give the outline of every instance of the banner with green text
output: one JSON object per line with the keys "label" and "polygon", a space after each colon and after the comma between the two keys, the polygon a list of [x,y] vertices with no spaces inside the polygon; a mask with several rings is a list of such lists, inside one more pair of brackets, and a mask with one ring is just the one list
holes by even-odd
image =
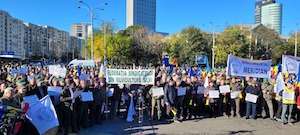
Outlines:
{"label": "banner with green text", "polygon": [[155,76],[155,70],[153,69],[107,69],[107,83],[110,84],[135,84],[148,85],[148,84],[152,85],[154,84]]}

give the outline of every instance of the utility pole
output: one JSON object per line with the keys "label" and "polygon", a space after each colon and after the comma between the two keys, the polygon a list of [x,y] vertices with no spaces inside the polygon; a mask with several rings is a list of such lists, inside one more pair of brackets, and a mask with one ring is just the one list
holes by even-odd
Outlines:
{"label": "utility pole", "polygon": [[215,54],[214,50],[215,46],[215,33],[213,30],[213,40],[212,53],[212,69],[214,69],[215,61]]}
{"label": "utility pole", "polygon": [[298,44],[298,31],[296,31],[295,34],[295,49],[294,56],[297,57],[297,54],[298,50],[297,52]]}
{"label": "utility pole", "polygon": [[251,53],[252,39],[252,32],[250,28],[250,41],[248,49],[248,57],[251,58]]}

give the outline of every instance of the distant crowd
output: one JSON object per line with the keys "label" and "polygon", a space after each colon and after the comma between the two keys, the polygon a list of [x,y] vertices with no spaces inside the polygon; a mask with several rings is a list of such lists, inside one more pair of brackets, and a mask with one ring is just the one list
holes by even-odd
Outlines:
{"label": "distant crowd", "polygon": [[[10,134],[31,135],[39,134],[36,128],[26,116],[26,112],[31,106],[24,101],[24,97],[35,95],[40,99],[49,95],[53,104],[59,121],[58,132],[65,134],[74,133],[78,133],[81,129],[90,127],[94,125],[101,124],[105,120],[120,118],[126,120],[130,106],[135,106],[134,122],[142,122],[148,115],[152,121],[160,120],[166,120],[172,122],[180,122],[191,119],[201,119],[221,117],[232,118],[257,119],[257,118],[274,120],[291,126],[300,120],[300,91],[295,74],[290,74],[286,73],[280,74],[283,79],[284,86],[278,90],[276,86],[278,76],[270,79],[262,79],[250,77],[240,77],[226,76],[225,70],[207,72],[195,66],[188,68],[174,67],[170,69],[165,66],[159,65],[151,68],[155,69],[155,80],[153,85],[128,84],[107,84],[106,75],[100,72],[100,66],[90,67],[77,66],[73,67],[66,66],[67,72],[65,77],[57,77],[50,74],[47,66],[33,66],[29,64],[22,65],[17,63],[1,63],[0,70],[0,134],[12,135]],[[60,87],[62,92],[57,96],[48,93],[48,87]],[[93,97],[93,101],[86,101],[82,99],[81,92],[91,92]],[[158,88],[163,88],[163,95],[158,95],[153,91]],[[11,72],[22,67],[27,67],[26,72]],[[82,73],[88,75],[88,78],[81,78]],[[108,94],[110,89],[113,89],[113,93]]]}

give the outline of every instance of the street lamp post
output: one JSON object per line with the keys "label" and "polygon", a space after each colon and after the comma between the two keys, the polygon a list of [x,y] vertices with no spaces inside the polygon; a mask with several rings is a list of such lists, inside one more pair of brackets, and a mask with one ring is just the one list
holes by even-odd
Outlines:
{"label": "street lamp post", "polygon": [[[94,59],[94,42],[93,27],[94,12],[94,9],[86,3],[83,1],[81,0],[78,2],[86,6],[88,10],[90,19],[91,31],[91,59]],[[77,8],[81,8],[80,6]]]}

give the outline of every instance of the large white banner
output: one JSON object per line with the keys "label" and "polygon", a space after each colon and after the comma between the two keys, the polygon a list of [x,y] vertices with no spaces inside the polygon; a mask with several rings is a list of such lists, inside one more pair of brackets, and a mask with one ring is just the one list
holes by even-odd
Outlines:
{"label": "large white banner", "polygon": [[253,77],[262,78],[269,78],[271,65],[272,64],[271,60],[252,60],[240,58],[232,55],[230,55],[228,56],[227,67],[227,74],[233,76]]}
{"label": "large white banner", "polygon": [[110,84],[140,84],[145,85],[149,84],[152,85],[154,84],[155,74],[155,70],[153,69],[107,69],[107,83]]}
{"label": "large white banner", "polygon": [[282,55],[282,72],[284,72],[293,73],[297,75],[299,71],[298,71],[299,69],[300,57],[296,57],[287,55]]}

